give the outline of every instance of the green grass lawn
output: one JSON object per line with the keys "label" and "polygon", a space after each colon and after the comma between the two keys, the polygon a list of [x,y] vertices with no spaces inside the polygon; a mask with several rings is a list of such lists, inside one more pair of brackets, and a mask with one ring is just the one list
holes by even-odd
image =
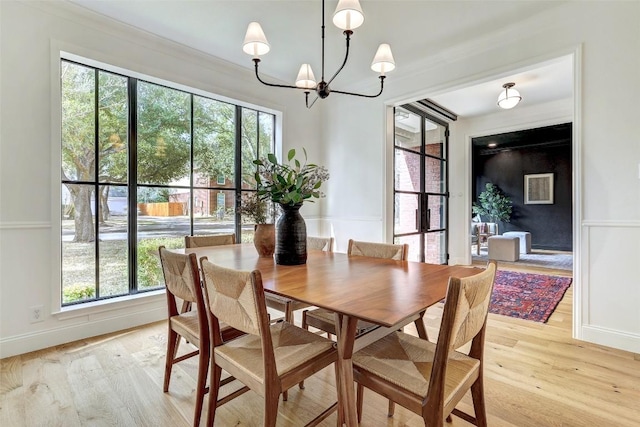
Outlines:
{"label": "green grass lawn", "polygon": [[[96,283],[95,246],[93,242],[87,243],[63,242],[62,247],[63,252],[62,262],[63,280],[62,287],[64,304],[96,298]],[[98,267],[99,281],[99,292],[101,297],[128,294],[129,290],[127,242],[118,240],[106,240],[99,243],[100,263]],[[164,282],[157,253],[159,245],[163,245],[169,248],[184,248],[184,238],[179,236],[174,238],[153,238],[141,240],[138,244],[138,288],[142,290],[164,286]]]}
{"label": "green grass lawn", "polygon": [[[66,304],[95,299],[99,291],[99,298],[129,294],[128,245],[127,240],[105,239],[98,243],[99,256],[96,257],[95,242],[81,243],[64,241],[62,245],[62,302]],[[184,236],[162,237],[145,238],[138,241],[137,282],[138,290],[147,290],[165,286],[157,252],[161,244],[171,249],[184,247]],[[126,220],[115,216],[100,226],[103,233],[126,233],[127,227]],[[244,224],[239,241],[245,243],[253,241],[254,230],[252,224]],[[159,224],[158,220],[142,216],[138,221],[138,226],[153,226]],[[64,220],[63,225],[63,232],[74,232],[74,220]],[[212,232],[205,227],[210,218],[201,219],[197,225],[201,233]],[[178,222],[185,220],[181,217],[174,219]],[[226,224],[233,222],[226,219],[222,222]],[[100,259],[97,267],[96,259]],[[95,287],[99,282],[99,290]]]}
{"label": "green grass lawn", "polygon": [[[125,295],[129,293],[129,278],[127,253],[128,249],[126,240],[104,240],[99,242],[100,264],[96,274],[95,255],[95,242],[86,243],[62,242],[62,302],[65,304],[94,299],[96,295],[96,275],[100,275],[99,286],[100,297],[110,296]],[[180,237],[162,237],[142,239],[138,243],[138,290],[148,290],[164,286],[164,280],[158,256],[158,246],[163,245],[170,249],[184,248],[184,237]],[[241,238],[242,243],[253,242],[253,230],[243,230]]]}

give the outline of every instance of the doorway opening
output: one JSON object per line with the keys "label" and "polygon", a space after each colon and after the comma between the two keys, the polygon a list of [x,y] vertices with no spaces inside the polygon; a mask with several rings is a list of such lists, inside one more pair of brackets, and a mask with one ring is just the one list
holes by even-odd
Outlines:
{"label": "doorway opening", "polygon": [[[520,237],[519,254],[515,260],[501,260],[534,267],[572,271],[573,259],[572,138],[572,122],[472,138],[471,201],[476,204],[488,184],[495,186],[511,203],[511,213],[505,221],[497,221],[496,228],[502,236]],[[477,240],[477,245],[472,251],[473,263],[484,264],[489,259],[488,243]],[[482,223],[494,220],[489,215],[475,215],[474,220]]]}

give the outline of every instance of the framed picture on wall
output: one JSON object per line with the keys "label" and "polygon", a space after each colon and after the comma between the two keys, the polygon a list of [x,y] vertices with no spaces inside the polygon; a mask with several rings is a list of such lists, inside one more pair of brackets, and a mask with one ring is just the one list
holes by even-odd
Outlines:
{"label": "framed picture on wall", "polygon": [[553,173],[546,173],[542,174],[534,174],[524,175],[524,204],[554,204],[554,188],[553,184],[554,178]]}

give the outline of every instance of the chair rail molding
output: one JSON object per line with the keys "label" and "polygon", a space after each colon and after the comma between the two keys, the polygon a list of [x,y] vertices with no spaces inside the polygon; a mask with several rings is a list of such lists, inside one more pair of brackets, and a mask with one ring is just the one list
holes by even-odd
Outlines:
{"label": "chair rail molding", "polygon": [[640,228],[640,220],[582,220],[582,227],[609,227]]}
{"label": "chair rail molding", "polygon": [[36,229],[48,229],[52,227],[51,222],[35,221],[2,221],[0,224],[0,230],[13,230]]}

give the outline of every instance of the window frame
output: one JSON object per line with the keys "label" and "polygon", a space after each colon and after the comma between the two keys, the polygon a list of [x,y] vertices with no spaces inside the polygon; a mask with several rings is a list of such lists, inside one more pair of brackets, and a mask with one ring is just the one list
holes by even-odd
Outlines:
{"label": "window frame", "polygon": [[[64,317],[75,317],[74,311],[78,316],[88,312],[105,311],[142,304],[149,300],[154,300],[160,295],[164,294],[164,288],[155,288],[144,290],[136,289],[136,282],[131,274],[137,267],[130,262],[135,257],[135,252],[128,257],[129,279],[128,293],[124,295],[111,296],[71,303],[63,304],[62,287],[62,215],[61,211],[64,181],[61,176],[62,164],[62,92],[60,71],[62,62],[67,61],[94,69],[96,76],[102,71],[126,77],[128,87],[131,81],[141,81],[185,92],[189,95],[191,104],[196,96],[230,104],[235,107],[236,112],[246,109],[268,114],[273,116],[271,145],[274,153],[279,156],[281,152],[282,112],[218,95],[213,93],[146,75],[94,60],[62,50],[53,50],[52,55],[53,72],[52,78],[56,83],[52,88],[52,177],[52,224],[52,246],[55,250],[52,257],[52,280],[54,292],[52,294],[52,314],[68,314]],[[193,180],[193,160],[190,169],[189,228],[194,233],[193,190],[204,188],[200,186],[195,186]],[[248,189],[242,189],[242,179],[238,176],[234,188],[224,188],[225,191],[234,191],[238,200],[242,192]],[[136,242],[137,232],[130,229],[127,232],[127,240],[134,243],[129,245],[137,246]],[[242,134],[235,133],[236,154],[241,148]],[[211,191],[217,190],[219,186],[214,178],[207,189]],[[236,232],[239,232],[241,225],[236,214],[234,221]],[[236,156],[236,170],[240,169],[242,158]],[[105,184],[99,181],[91,183],[96,189]],[[127,98],[127,105],[129,109],[136,104]],[[135,153],[135,145],[131,144],[127,150]],[[95,256],[96,264],[100,262],[99,254],[96,250]],[[191,110],[190,126],[193,127],[193,110]],[[136,176],[132,185],[140,187]],[[128,169],[130,183],[132,175],[131,165]],[[127,191],[128,199],[133,199],[131,192]],[[190,143],[193,149],[193,128]],[[94,228],[99,229],[94,216]],[[258,122],[256,128],[258,134],[260,127]],[[129,205],[136,204],[136,200],[132,200]],[[98,234],[96,234],[96,246],[98,246]],[[95,286],[99,286],[98,277]],[[99,116],[96,110],[95,117]],[[96,140],[98,132],[96,128]]]}

